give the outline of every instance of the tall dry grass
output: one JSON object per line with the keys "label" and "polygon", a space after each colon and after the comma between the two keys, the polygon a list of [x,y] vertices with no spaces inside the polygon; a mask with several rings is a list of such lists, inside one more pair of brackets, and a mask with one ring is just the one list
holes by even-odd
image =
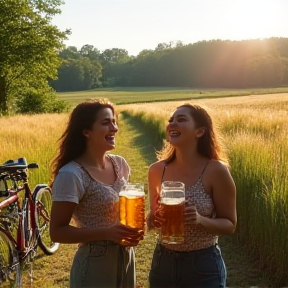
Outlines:
{"label": "tall dry grass", "polygon": [[[194,100],[194,102],[205,106],[213,117],[222,134],[231,161],[231,171],[237,186],[237,198],[238,220],[237,237],[241,243],[245,243],[260,261],[260,265],[269,272],[272,278],[280,285],[288,284],[288,274],[287,270],[288,248],[287,236],[288,232],[288,173],[287,169],[288,151],[288,94],[275,95],[247,96],[240,97],[204,100]],[[29,162],[38,162],[40,166],[39,171],[33,171],[32,184],[48,182],[50,175],[49,165],[56,152],[58,139],[63,131],[68,118],[67,114],[49,114],[41,115],[0,117],[0,162],[25,156]],[[165,126],[170,114],[178,106],[186,101],[152,103],[117,106],[117,110],[130,117],[138,117],[139,123],[146,126],[147,139],[158,137],[160,142],[165,135]]]}
{"label": "tall dry grass", "polygon": [[50,178],[50,171],[49,167],[51,159],[54,157],[57,150],[57,141],[62,133],[68,118],[68,114],[45,114],[41,115],[25,115],[1,117],[0,120],[0,164],[10,159],[16,159],[21,157],[25,157],[29,163],[32,162],[38,162],[40,169],[31,171],[33,175],[31,178],[31,186],[33,186],[37,183],[47,183]]}

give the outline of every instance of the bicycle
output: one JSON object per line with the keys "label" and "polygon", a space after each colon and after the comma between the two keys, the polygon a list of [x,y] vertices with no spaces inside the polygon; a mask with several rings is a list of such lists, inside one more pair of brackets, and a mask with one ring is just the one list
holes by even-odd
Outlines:
{"label": "bicycle", "polygon": [[32,272],[32,262],[37,253],[37,247],[39,246],[45,255],[51,255],[56,252],[59,247],[59,243],[52,242],[50,237],[49,230],[50,213],[52,204],[52,196],[50,187],[46,184],[37,184],[32,193],[29,186],[28,179],[29,169],[38,168],[38,163],[32,163],[28,164],[25,158],[20,158],[16,160],[9,160],[0,166],[0,287],[15,287],[20,288],[22,280],[22,272],[26,264],[30,264],[30,280],[33,281]]}

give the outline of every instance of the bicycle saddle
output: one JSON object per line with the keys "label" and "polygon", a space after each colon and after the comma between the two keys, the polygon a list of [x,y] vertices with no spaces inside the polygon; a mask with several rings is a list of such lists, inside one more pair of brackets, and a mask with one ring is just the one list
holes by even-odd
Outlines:
{"label": "bicycle saddle", "polygon": [[38,164],[36,163],[32,163],[28,164],[26,158],[25,158],[21,157],[23,158],[19,158],[16,160],[9,160],[4,163],[1,165],[0,166],[0,171],[4,171],[19,170],[29,168],[38,168]]}

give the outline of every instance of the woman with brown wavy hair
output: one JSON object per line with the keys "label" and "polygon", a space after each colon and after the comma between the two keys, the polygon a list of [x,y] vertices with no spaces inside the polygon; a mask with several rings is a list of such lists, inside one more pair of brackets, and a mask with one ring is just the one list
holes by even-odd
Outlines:
{"label": "woman with brown wavy hair", "polygon": [[148,174],[149,182],[150,212],[147,218],[148,229],[160,228],[165,218],[159,202],[162,181],[179,181],[185,184],[184,241],[178,244],[172,244],[162,243],[160,238],[154,251],[149,278],[150,288],[161,288],[165,287],[190,288],[195,287],[207,288],[226,287],[226,269],[218,243],[218,235],[232,234],[235,230],[237,221],[236,210],[236,188],[228,167],[228,162],[211,118],[205,109],[198,105],[192,105],[187,103],[178,107],[173,113],[168,122],[166,131],[167,135],[167,141],[163,148],[158,154],[158,161],[150,165]]}
{"label": "woman with brown wavy hair", "polygon": [[[110,102],[102,100],[79,103],[71,113],[67,127],[60,139],[58,154],[52,162],[52,183],[53,199],[51,215],[50,234],[53,241],[63,243],[79,243],[79,247],[75,255],[70,273],[70,288],[90,287],[135,288],[136,284],[134,254],[133,246],[136,246],[143,237],[143,231],[119,224],[119,195],[120,189],[128,180],[130,173],[130,167],[122,156],[107,153],[115,148],[116,143],[115,136],[118,130],[114,108]],[[71,225],[72,218],[75,224]]]}

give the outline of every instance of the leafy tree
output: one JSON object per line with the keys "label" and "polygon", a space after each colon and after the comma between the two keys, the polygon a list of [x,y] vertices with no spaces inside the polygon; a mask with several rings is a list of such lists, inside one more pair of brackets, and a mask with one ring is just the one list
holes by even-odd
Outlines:
{"label": "leafy tree", "polygon": [[112,86],[116,84],[118,76],[117,73],[119,65],[123,64],[127,62],[131,59],[129,55],[128,56],[128,51],[124,49],[113,48],[111,49],[107,49],[102,52],[100,57],[100,61],[102,65],[103,69],[103,75],[102,80],[104,85],[107,86]]}
{"label": "leafy tree", "polygon": [[85,57],[82,57],[78,59],[71,59],[63,60],[63,62],[59,69],[58,74],[58,79],[55,81],[51,81],[51,86],[58,91],[72,91],[87,90],[98,87],[100,84],[100,80],[102,67],[98,60],[94,60],[92,61]]}
{"label": "leafy tree", "polygon": [[64,49],[59,52],[59,55],[61,59],[79,59],[81,56],[77,49],[77,47],[73,46],[68,46],[68,47]]}
{"label": "leafy tree", "polygon": [[63,32],[50,23],[53,16],[61,12],[58,7],[63,4],[62,0],[51,0],[47,1],[41,0],[27,0],[23,1],[15,0],[0,0],[0,37],[1,41],[0,50],[0,114],[7,113],[9,108],[8,103],[15,97],[17,97],[19,87],[21,83],[38,83],[37,87],[41,87],[48,90],[48,78],[55,79],[57,76],[57,69],[60,64],[60,60],[58,56],[58,52],[63,46],[63,41],[70,32],[67,30]]}
{"label": "leafy tree", "polygon": [[86,57],[92,61],[99,60],[101,54],[99,50],[92,45],[86,44],[80,50],[80,55],[83,55],[81,56]]}
{"label": "leafy tree", "polygon": [[124,63],[130,60],[130,58],[128,54],[128,51],[124,49],[114,48],[110,49],[107,49],[102,52],[100,57],[102,65],[104,66],[108,64],[111,64],[109,65]]}

